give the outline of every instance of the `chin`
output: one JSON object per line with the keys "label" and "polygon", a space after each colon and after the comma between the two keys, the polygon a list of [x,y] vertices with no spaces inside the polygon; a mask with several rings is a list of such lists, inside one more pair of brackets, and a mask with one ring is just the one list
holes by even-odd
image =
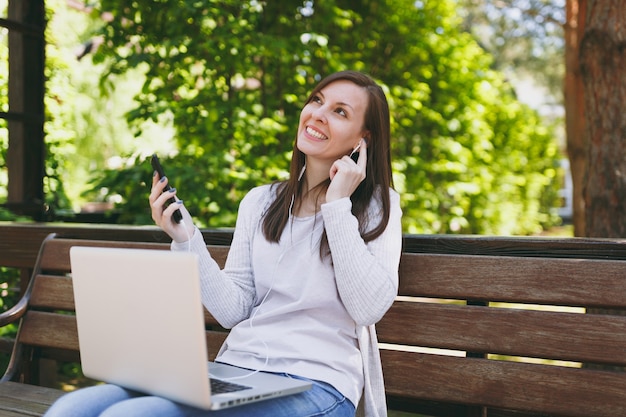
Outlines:
{"label": "chin", "polygon": [[299,137],[296,143],[296,149],[306,154],[308,154],[312,152],[314,152],[314,145],[312,141],[306,138]]}

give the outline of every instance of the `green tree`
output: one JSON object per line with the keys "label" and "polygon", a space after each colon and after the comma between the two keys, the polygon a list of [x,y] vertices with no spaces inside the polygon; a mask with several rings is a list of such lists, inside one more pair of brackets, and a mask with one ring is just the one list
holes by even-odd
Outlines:
{"label": "green tree", "polygon": [[[178,153],[162,160],[168,174],[201,224],[209,226],[233,225],[238,202],[251,186],[285,177],[301,104],[312,85],[327,73],[346,68],[366,71],[386,86],[392,110],[396,185],[403,197],[406,232],[522,234],[535,232],[552,220],[549,208],[554,204],[557,150],[550,125],[544,127],[537,113],[519,103],[502,75],[492,70],[492,59],[468,33],[463,33],[454,1],[425,2],[402,0],[376,1],[272,2],[248,1],[136,0],[131,7],[124,0],[102,0],[100,12],[111,11],[113,19],[102,28],[105,42],[97,58],[108,67],[104,80],[114,83],[117,76],[132,69],[145,68],[145,82],[129,119],[139,135],[143,121],[172,117]],[[96,186],[120,192],[126,204],[124,222],[148,220],[145,205],[150,168],[146,162],[130,170],[109,172]]]}
{"label": "green tree", "polygon": [[117,167],[124,162],[118,160],[121,154],[131,159],[141,154],[142,146],[149,144],[159,149],[170,149],[163,145],[172,134],[165,121],[161,121],[159,130],[154,129],[152,123],[146,123],[144,127],[149,137],[135,137],[127,125],[125,114],[137,105],[132,97],[140,91],[144,76],[140,70],[130,71],[115,78],[114,84],[100,78],[104,70],[104,64],[95,64],[89,51],[97,49],[100,40],[96,33],[106,22],[96,13],[90,13],[88,6],[78,8],[78,3],[72,3],[75,7],[69,6],[65,0],[47,0],[46,4],[49,11],[49,21],[46,34],[47,46],[47,92],[45,100],[47,114],[46,141],[48,149],[47,174],[47,188],[48,203],[54,211],[78,211],[85,201],[98,201],[104,198],[99,193],[83,195],[88,188],[85,179],[107,168]]}

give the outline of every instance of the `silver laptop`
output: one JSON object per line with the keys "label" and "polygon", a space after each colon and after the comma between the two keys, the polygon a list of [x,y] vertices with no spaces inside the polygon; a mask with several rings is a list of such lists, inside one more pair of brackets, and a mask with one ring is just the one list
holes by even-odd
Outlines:
{"label": "silver laptop", "polygon": [[71,247],[70,255],[82,369],[85,376],[203,409],[220,409],[304,391],[312,387],[309,382],[261,372],[256,373],[225,364],[208,362],[203,310],[200,298],[198,262],[196,254],[156,250],[82,247]]}

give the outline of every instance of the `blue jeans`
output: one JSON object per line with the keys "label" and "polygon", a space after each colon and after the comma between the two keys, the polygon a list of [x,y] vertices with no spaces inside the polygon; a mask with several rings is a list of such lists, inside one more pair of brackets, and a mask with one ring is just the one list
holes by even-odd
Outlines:
{"label": "blue jeans", "polygon": [[99,385],[81,389],[64,395],[55,402],[43,417],[131,417],[135,416],[166,417],[242,417],[246,416],[263,417],[313,417],[320,416],[343,417],[355,417],[355,406],[328,383],[313,381],[312,389],[305,392],[216,411],[208,411],[180,404],[161,397],[148,396],[114,385]]}

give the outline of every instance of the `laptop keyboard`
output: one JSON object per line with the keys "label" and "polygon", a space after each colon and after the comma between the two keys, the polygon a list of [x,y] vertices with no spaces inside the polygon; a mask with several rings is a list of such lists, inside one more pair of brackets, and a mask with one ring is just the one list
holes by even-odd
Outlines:
{"label": "laptop keyboard", "polygon": [[230,382],[213,378],[210,379],[211,387],[211,394],[218,394],[234,392],[240,391],[248,389],[251,389],[251,387]]}

